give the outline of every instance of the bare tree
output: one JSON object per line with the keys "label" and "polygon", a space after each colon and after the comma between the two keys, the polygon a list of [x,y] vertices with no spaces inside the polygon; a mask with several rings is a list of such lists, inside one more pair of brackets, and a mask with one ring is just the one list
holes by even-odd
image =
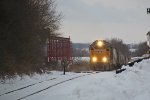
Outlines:
{"label": "bare tree", "polygon": [[125,43],[124,44],[122,40],[117,38],[113,38],[113,39],[108,40],[114,48],[118,49],[121,53],[129,58],[130,58],[130,52],[128,47]]}
{"label": "bare tree", "polygon": [[147,42],[141,42],[143,43],[139,43],[138,48],[138,50],[136,52],[136,56],[143,56],[141,55],[146,54],[149,49],[148,45],[147,47]]}
{"label": "bare tree", "polygon": [[[54,33],[58,30],[60,25],[61,15],[61,13],[56,12],[56,4],[54,0],[1,0],[0,3],[0,13],[1,11],[0,20],[0,56],[0,68],[5,69],[7,69],[7,73],[8,72],[13,69],[19,69],[17,70],[28,69],[34,69],[36,70],[39,63],[41,64],[42,63],[44,59],[43,52],[43,46],[48,38],[51,36],[56,36],[58,35]],[[17,68],[15,67],[18,66]]]}

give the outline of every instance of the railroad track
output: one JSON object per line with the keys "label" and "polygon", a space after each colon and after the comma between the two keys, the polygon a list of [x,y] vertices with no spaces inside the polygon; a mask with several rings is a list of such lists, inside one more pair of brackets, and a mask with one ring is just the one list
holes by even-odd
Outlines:
{"label": "railroad track", "polygon": [[[54,82],[53,84],[46,86],[44,86],[46,87],[35,91],[31,93],[31,90],[30,93],[26,93],[22,95],[25,95],[20,97],[15,97],[16,99],[14,100],[21,100],[31,96],[39,93],[49,89],[60,84],[70,81],[75,79],[89,75],[95,74],[99,72],[91,73],[87,72],[89,73],[83,75],[77,76],[72,77],[58,82]],[[44,85],[44,82],[47,81],[52,82],[57,79],[59,78],[52,78],[44,81],[42,81],[38,82],[33,84],[31,84],[27,86],[25,86],[21,88],[17,89],[4,93],[0,95],[0,100],[1,98],[1,97],[6,96],[6,97],[10,95],[11,96],[15,95],[13,93],[19,94],[18,93],[20,92],[25,93],[23,91],[27,89],[30,90],[30,88],[31,88],[35,85],[39,84],[40,85]]]}
{"label": "railroad track", "polygon": [[46,80],[37,82],[23,87],[9,91],[10,92],[6,92],[2,94],[0,94],[0,96],[1,96],[12,93],[17,91],[22,90],[29,87],[42,83],[46,81],[48,81],[56,79],[57,78],[53,78]]}
{"label": "railroad track", "polygon": [[89,75],[91,74],[86,74],[84,75],[83,75],[71,78],[57,83],[52,85],[40,90],[25,96],[18,99],[16,100],[21,100],[28,97],[36,94],[46,90],[53,87],[66,82],[79,78],[85,76]]}

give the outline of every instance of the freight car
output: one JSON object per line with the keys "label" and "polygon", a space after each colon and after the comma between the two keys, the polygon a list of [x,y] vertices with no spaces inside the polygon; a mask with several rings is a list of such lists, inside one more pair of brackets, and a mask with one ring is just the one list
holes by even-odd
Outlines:
{"label": "freight car", "polygon": [[97,40],[95,41],[91,44],[89,48],[90,54],[90,63],[91,69],[96,70],[105,71],[117,69],[122,67],[121,66],[128,63],[128,57],[127,59],[126,55],[124,55],[117,49],[111,46],[111,43],[107,42],[104,40]]}

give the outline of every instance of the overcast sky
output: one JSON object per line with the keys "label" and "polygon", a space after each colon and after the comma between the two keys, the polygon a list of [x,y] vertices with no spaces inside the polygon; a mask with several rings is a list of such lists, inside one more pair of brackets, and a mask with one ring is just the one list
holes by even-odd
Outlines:
{"label": "overcast sky", "polygon": [[101,39],[109,39],[114,37],[122,39],[125,43],[136,43],[144,41],[146,41],[146,34],[150,29],[150,13],[148,16],[146,9],[150,7],[150,0],[57,0],[57,9],[62,12],[64,17],[61,23],[61,27],[60,32],[63,33],[63,36],[68,37],[70,36],[72,41],[77,43],[82,42],[80,43],[93,42],[94,40]]}

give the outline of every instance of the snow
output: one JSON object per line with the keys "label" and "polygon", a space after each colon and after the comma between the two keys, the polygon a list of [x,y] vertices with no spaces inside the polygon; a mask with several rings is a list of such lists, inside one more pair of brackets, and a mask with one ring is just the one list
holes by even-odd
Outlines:
{"label": "snow", "polygon": [[138,49],[130,49],[129,48],[130,52],[134,52]]}
{"label": "snow", "polygon": [[[150,72],[149,74],[150,68],[150,59],[145,60],[141,61],[143,62],[135,63],[133,67],[125,66],[122,67],[127,69],[120,74],[116,74],[115,71],[104,72],[96,73],[73,73],[69,72],[65,74],[67,75],[62,75],[63,72],[52,71],[50,74],[46,74],[40,75],[36,74],[36,75],[32,77],[24,76],[24,78],[22,81],[18,76],[16,79],[9,81],[6,82],[10,84],[0,84],[0,94],[2,94],[11,90],[12,90],[31,84],[36,83],[43,80],[44,82],[35,85],[22,90],[17,91],[12,93],[0,96],[0,100],[16,100],[27,95],[60,82],[62,82],[63,83],[54,86],[50,88],[38,93],[28,97],[24,98],[24,100],[150,100]],[[83,76],[75,79],[64,82],[61,81],[64,81],[79,76]],[[53,79],[51,78],[55,78],[57,79],[46,81],[49,79]]]}

